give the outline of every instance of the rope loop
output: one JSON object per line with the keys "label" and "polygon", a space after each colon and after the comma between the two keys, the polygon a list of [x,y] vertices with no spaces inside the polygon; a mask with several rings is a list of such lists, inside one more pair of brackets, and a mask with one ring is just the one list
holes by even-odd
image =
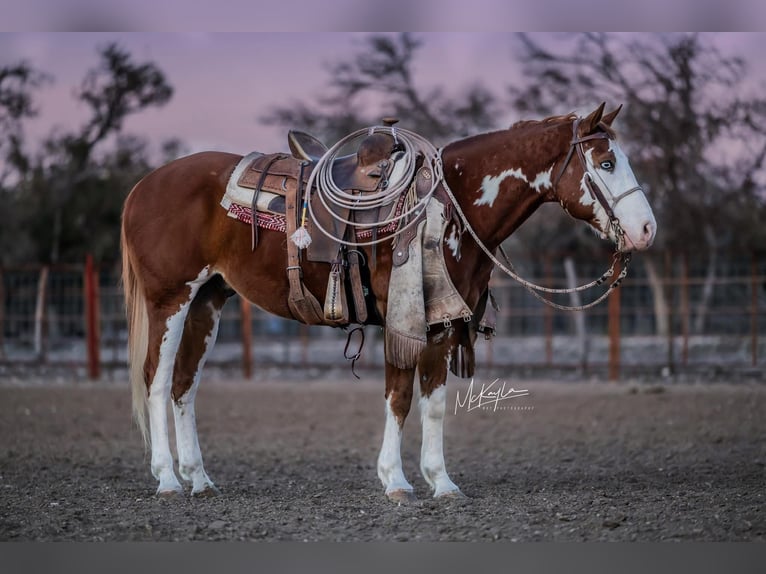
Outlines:
{"label": "rope loop", "polygon": [[[315,228],[334,241],[344,245],[356,247],[373,245],[387,241],[405,231],[416,222],[416,218],[410,216],[418,213],[427,204],[443,177],[438,151],[428,140],[417,134],[408,130],[391,126],[375,126],[356,131],[341,139],[320,158],[311,174],[305,190],[307,206]],[[360,194],[350,193],[339,187],[333,178],[332,169],[333,163],[342,149],[349,144],[375,133],[382,133],[391,135],[402,149],[396,162],[403,162],[401,175],[397,181],[389,181],[375,192]],[[338,207],[342,210],[348,209],[350,213],[374,209],[390,205],[413,185],[419,156],[423,156],[423,165],[428,165],[433,175],[430,189],[424,196],[409,204],[405,205],[401,212],[387,219],[364,224],[354,221],[353,214],[347,219],[335,213]],[[320,201],[334,220],[360,230],[382,227],[395,222],[398,227],[394,232],[383,237],[364,242],[344,240],[323,227],[316,218],[308,195],[314,186]]]}

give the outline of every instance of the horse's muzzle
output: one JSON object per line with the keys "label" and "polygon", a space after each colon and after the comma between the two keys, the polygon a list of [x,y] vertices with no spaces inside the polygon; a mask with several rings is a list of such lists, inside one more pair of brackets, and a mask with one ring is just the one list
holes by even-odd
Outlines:
{"label": "horse's muzzle", "polygon": [[626,230],[624,233],[624,244],[621,251],[625,252],[630,251],[643,251],[647,249],[653,244],[656,234],[657,227],[655,220],[647,220],[639,227],[637,232],[635,231],[631,232]]}

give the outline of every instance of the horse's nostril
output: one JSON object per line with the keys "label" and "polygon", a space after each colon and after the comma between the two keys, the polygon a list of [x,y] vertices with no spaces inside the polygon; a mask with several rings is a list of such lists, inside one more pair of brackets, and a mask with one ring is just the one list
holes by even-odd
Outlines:
{"label": "horse's nostril", "polygon": [[652,223],[648,221],[644,224],[643,229],[643,238],[647,240],[651,239],[653,237],[654,231],[654,227]]}

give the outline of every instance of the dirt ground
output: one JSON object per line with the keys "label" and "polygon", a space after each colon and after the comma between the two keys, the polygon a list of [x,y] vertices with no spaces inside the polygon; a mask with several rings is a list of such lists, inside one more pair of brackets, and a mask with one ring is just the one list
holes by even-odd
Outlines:
{"label": "dirt ground", "polygon": [[433,500],[418,470],[420,430],[416,405],[405,427],[403,455],[405,471],[420,500],[404,507],[388,502],[376,475],[376,460],[383,429],[383,382],[203,382],[198,397],[198,422],[207,471],[223,491],[219,498],[160,500],[153,496],[156,486],[140,439],[130,420],[129,389],[121,383],[0,384],[0,540],[90,541],[179,540],[480,541],[715,540],[766,541],[766,385],[754,383],[711,384],[632,384],[523,382],[514,386],[530,390],[530,395],[505,402],[517,409],[454,411],[456,392],[465,397],[468,383],[450,379],[445,448],[448,471],[469,498],[464,501]]}

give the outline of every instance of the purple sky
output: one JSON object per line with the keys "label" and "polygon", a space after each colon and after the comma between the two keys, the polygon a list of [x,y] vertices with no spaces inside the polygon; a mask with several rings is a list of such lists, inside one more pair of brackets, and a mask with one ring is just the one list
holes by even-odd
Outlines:
{"label": "purple sky", "polygon": [[[129,50],[137,61],[151,60],[161,67],[175,91],[172,101],[163,108],[150,110],[130,119],[123,128],[126,132],[148,137],[153,144],[172,136],[180,137],[191,150],[217,149],[243,153],[253,150],[276,151],[285,148],[285,129],[260,126],[256,119],[272,106],[297,98],[306,99],[326,88],[324,65],[348,54],[364,36],[357,33],[256,33],[230,34],[189,33],[167,34],[132,33],[46,33],[32,34],[0,34],[0,65],[25,59],[37,68],[53,75],[56,82],[41,91],[38,99],[41,115],[27,130],[30,138],[39,138],[55,127],[71,128],[79,124],[85,116],[85,110],[77,105],[72,95],[88,69],[97,62],[96,48],[114,40]],[[444,85],[448,90],[453,78],[459,78],[462,84],[477,79],[499,92],[521,74],[512,55],[516,39],[509,33],[433,33],[421,35],[426,42],[417,59],[417,79],[423,86]],[[738,53],[750,61],[752,86],[766,87],[766,34],[753,33],[745,34],[717,34],[717,42],[726,53]],[[509,117],[500,123],[507,123],[516,118]],[[555,42],[555,35],[545,35]]]}

